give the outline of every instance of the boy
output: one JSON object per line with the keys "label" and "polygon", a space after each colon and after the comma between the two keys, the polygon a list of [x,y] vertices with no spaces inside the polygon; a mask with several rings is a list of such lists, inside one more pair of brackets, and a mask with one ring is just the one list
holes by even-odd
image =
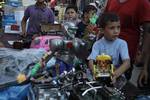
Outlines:
{"label": "boy", "polygon": [[[98,9],[94,6],[92,5],[88,5],[84,8],[81,22],[79,22],[77,26],[78,28],[76,33],[76,37],[84,39],[88,44],[88,47],[87,47],[90,52],[93,44],[94,41],[95,43],[96,38],[96,34],[94,34],[98,32],[94,32],[97,30],[96,23],[95,23],[90,19],[94,19],[92,18],[95,17],[97,10]],[[95,20],[96,22],[96,19]]]}
{"label": "boy", "polygon": [[92,25],[91,26],[90,19],[91,18],[96,14],[97,10],[95,7],[96,6],[90,5],[88,5],[84,8],[81,22],[79,22],[78,26],[77,24],[78,29],[77,32],[76,37],[83,38],[86,33],[86,31],[91,32],[92,32],[92,28],[96,26]]}
{"label": "boy", "polygon": [[[130,58],[128,53],[128,49],[126,41],[122,40],[123,39],[118,38],[120,31],[120,21],[119,17],[116,14],[112,13],[105,13],[100,17],[99,24],[100,28],[102,28],[104,36],[99,40],[95,42],[92,48],[92,51],[88,58],[89,62],[89,66],[92,71],[93,71],[93,63],[98,55],[105,54],[111,56],[113,65],[114,65],[116,69],[113,74],[112,77],[112,83],[115,83],[117,78],[123,74],[130,66]],[[122,60],[122,64],[121,62]]]}
{"label": "boy", "polygon": [[70,21],[74,23],[76,26],[79,21],[78,16],[78,8],[76,6],[72,5],[68,5],[66,8],[65,13],[65,19],[64,17],[65,21]]}

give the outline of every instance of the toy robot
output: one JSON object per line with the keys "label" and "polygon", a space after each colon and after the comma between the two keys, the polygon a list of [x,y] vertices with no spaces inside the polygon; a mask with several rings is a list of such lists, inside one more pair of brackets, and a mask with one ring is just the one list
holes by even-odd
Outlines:
{"label": "toy robot", "polygon": [[112,59],[109,55],[101,54],[103,55],[98,55],[96,58],[96,65],[94,65],[93,76],[94,74],[95,79],[100,81],[105,84],[110,84],[111,80],[111,77],[114,71],[114,67],[112,63]]}

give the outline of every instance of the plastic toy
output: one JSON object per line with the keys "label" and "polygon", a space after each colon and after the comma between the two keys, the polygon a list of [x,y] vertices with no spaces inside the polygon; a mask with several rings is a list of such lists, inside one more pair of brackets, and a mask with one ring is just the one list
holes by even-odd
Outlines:
{"label": "plastic toy", "polygon": [[62,39],[62,37],[60,36],[46,36],[48,35],[44,36],[36,37],[32,42],[30,47],[33,48],[38,48],[36,49],[41,48],[43,48],[48,51],[49,50],[51,50],[50,45],[50,40],[55,39]]}
{"label": "plastic toy", "polygon": [[111,77],[112,73],[113,75],[114,70],[114,66],[113,66],[111,57],[109,55],[101,54],[103,55],[98,55],[96,58],[96,65],[94,65],[94,69],[93,73],[95,77],[95,78],[104,77]]}

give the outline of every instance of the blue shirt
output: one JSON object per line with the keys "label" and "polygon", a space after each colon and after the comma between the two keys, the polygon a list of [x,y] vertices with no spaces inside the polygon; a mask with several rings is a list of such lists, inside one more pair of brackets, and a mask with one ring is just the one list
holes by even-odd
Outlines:
{"label": "blue shirt", "polygon": [[126,41],[123,40],[118,38],[117,39],[113,41],[110,41],[106,40],[103,36],[103,38],[95,42],[92,48],[92,51],[88,58],[88,60],[96,60],[96,56],[99,55],[103,54],[103,53],[108,55],[112,57],[112,61],[115,67],[118,67],[120,65],[121,61],[121,60],[130,59],[129,57],[128,48]]}
{"label": "blue shirt", "polygon": [[45,7],[46,8],[40,8],[35,5],[32,5],[28,7],[25,11],[24,15],[27,20],[29,17],[29,21],[27,29],[27,33],[31,34],[36,33],[37,33],[41,32],[41,28],[40,27],[41,23],[54,23],[54,15],[53,11],[49,8]]}

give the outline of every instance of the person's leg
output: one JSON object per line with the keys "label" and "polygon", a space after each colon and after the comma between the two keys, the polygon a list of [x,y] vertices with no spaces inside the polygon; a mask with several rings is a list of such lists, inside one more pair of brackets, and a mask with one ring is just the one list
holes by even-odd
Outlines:
{"label": "person's leg", "polygon": [[[149,93],[150,95],[150,66],[149,64],[148,71],[148,80],[147,84],[144,83],[144,79],[142,82],[143,82],[143,86],[140,86],[138,80],[137,81],[137,85],[140,90],[146,93]],[[139,79],[139,76],[138,77]]]}
{"label": "person's leg", "polygon": [[142,67],[138,67],[135,65],[133,65],[133,68],[131,77],[129,81],[135,86],[137,87],[137,85],[138,77],[142,69]]}

